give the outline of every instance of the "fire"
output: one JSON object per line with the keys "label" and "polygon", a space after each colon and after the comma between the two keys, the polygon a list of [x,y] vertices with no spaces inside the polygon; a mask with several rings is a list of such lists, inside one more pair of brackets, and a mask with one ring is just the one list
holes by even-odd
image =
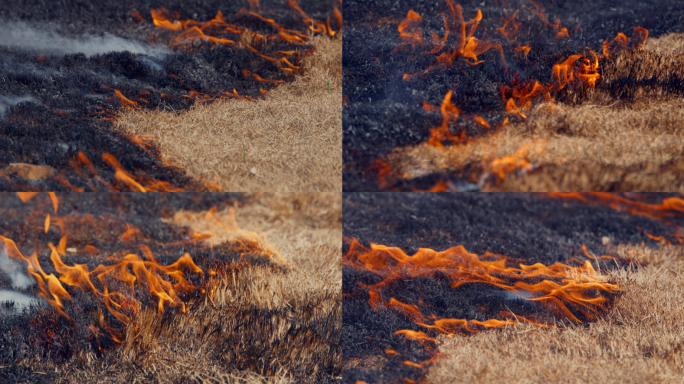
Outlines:
{"label": "fire", "polygon": [[400,39],[411,42],[414,46],[414,48],[416,44],[423,44],[423,34],[422,29],[420,25],[422,21],[422,17],[416,13],[412,10],[409,10],[407,16],[398,26],[398,30],[400,34]]}
{"label": "fire", "polygon": [[524,52],[524,53],[526,57],[529,53],[531,49],[528,45],[522,46],[518,45],[515,50],[518,52]]}
{"label": "fire", "polygon": [[[183,239],[168,243],[162,243],[145,237],[139,229],[108,215],[97,217],[75,213],[64,217],[46,216],[45,229],[47,233],[49,223],[55,224],[55,228],[49,227],[52,232],[59,231],[62,235],[57,246],[50,243],[43,249],[37,244],[30,245],[34,249],[39,248],[31,254],[24,254],[12,239],[0,235],[0,252],[4,252],[12,260],[26,266],[26,272],[36,280],[38,296],[44,299],[57,313],[76,325],[70,316],[69,303],[81,294],[94,300],[97,306],[91,317],[100,319],[95,322],[119,344],[123,341],[126,327],[142,309],[146,300],[152,299],[159,314],[166,312],[171,308],[184,312],[188,309],[187,303],[190,296],[211,291],[214,283],[208,277],[224,273],[228,265],[217,262],[207,270],[198,266],[190,254],[186,253],[169,265],[162,264],[145,243],[166,248],[175,246],[181,249],[196,248],[213,250],[214,243],[209,240],[218,237],[211,231],[196,232],[192,230]],[[264,237],[255,232],[242,229],[235,223],[235,211],[232,207],[224,218],[213,217],[218,212],[213,208],[204,214],[205,221],[212,229],[216,229],[221,243],[240,255],[262,256],[282,265],[290,266],[277,250],[269,244]],[[140,250],[135,253],[116,252],[110,255],[100,255],[108,261],[91,270],[86,264],[70,263],[65,256],[69,249],[66,242],[82,230],[95,232],[99,229],[113,234],[122,231],[118,239],[126,250],[133,246]],[[79,256],[97,256],[101,251],[90,245],[80,246]],[[50,252],[50,268],[45,269],[38,257],[38,252]],[[19,197],[26,202],[35,196],[18,192]],[[77,235],[76,240],[82,244],[84,240],[83,235]],[[178,212],[175,218],[182,217],[182,212]],[[107,320],[103,313],[113,316]],[[27,220],[27,229],[33,228]],[[198,222],[197,218],[193,217],[192,222]],[[53,273],[45,272],[53,269]]]}
{"label": "fire", "polygon": [[[447,46],[447,39],[452,30],[456,31],[456,43],[445,52],[436,57],[439,65],[450,67],[456,58],[463,57],[468,64],[473,65],[481,64],[485,60],[479,60],[478,56],[490,50],[495,49],[499,51],[502,59],[503,65],[507,68],[502,46],[498,43],[494,42],[489,39],[482,41],[473,36],[483,16],[481,10],[478,9],[475,17],[467,22],[463,19],[462,7],[451,0],[446,0],[449,7],[449,14],[442,13],[446,32],[441,40],[437,34],[432,34],[433,48],[426,54],[437,54]],[[417,45],[424,45],[422,26],[422,17],[411,9],[405,18],[398,26],[400,40],[412,43],[414,50]],[[404,80],[416,75],[405,74]],[[423,74],[434,68],[432,64]]]}
{"label": "fire", "polygon": [[504,156],[500,158],[497,158],[490,162],[484,164],[485,173],[492,173],[497,175],[500,179],[504,179],[506,173],[512,173],[519,170],[526,171],[532,169],[533,165],[529,161],[527,157],[530,147],[529,142],[528,144],[519,149],[513,156]]}
{"label": "fire", "polygon": [[[94,165],[90,160],[83,152],[79,152],[76,160],[70,158],[69,162],[73,170],[85,179],[86,179],[92,191],[99,191],[93,180],[96,181],[112,192],[118,192],[122,190],[129,190],[137,192],[185,192],[182,188],[177,187],[167,182],[157,180],[143,174],[135,176],[128,172],[112,154],[104,153],[101,158],[115,170],[114,178],[126,188],[118,188],[101,177],[97,171]],[[76,190],[67,179],[57,177],[54,179],[72,190]],[[81,166],[83,166],[89,171],[90,175],[86,174],[83,170]]]}
{"label": "fire", "polygon": [[616,193],[598,192],[591,192],[585,193],[575,192],[569,193],[551,192],[547,194],[556,198],[577,200],[607,205],[613,209],[629,212],[634,215],[644,216],[667,223],[667,224],[675,227],[677,231],[674,235],[680,242],[684,242],[684,229],[672,220],[684,214],[684,199],[677,197],[668,197],[662,200],[661,204],[651,204],[629,198]]}
{"label": "fire", "polygon": [[[522,23],[516,22],[516,18],[518,11],[515,11],[510,18],[506,17],[504,23],[502,27],[495,29],[499,33],[509,39],[513,39],[517,36],[518,30],[521,24]],[[506,30],[509,24],[512,26],[513,30],[508,32]]]}
{"label": "fire", "polygon": [[[129,323],[132,315],[138,311],[141,304],[136,298],[136,280],[139,290],[143,284],[150,294],[158,299],[158,312],[163,313],[166,306],[173,306],[185,311],[185,304],[177,294],[191,292],[197,289],[185,279],[186,273],[203,274],[202,269],[198,267],[187,253],[173,264],[166,266],[158,263],[150,253],[145,260],[134,254],[127,255],[113,265],[105,266],[101,264],[90,272],[85,264],[66,265],[62,260],[58,248],[50,243],[51,254],[50,258],[55,269],[61,275],[46,274],[40,265],[35,252],[27,257],[20,252],[13,240],[0,236],[7,255],[14,260],[27,262],[27,272],[36,279],[41,296],[61,315],[71,320],[64,310],[64,302],[73,299],[62,284],[79,288],[85,294],[89,294],[101,302],[115,318],[125,325]],[[110,292],[109,286],[117,280],[128,288],[123,292]],[[122,340],[122,334],[107,326],[115,340]],[[170,278],[175,280],[175,285],[167,280]],[[97,281],[91,278],[97,276]]]}
{"label": "fire", "polygon": [[568,32],[567,28],[561,26],[561,22],[560,18],[556,18],[556,24],[551,24],[543,12],[545,10],[541,4],[530,0],[530,3],[536,8],[534,9],[526,7],[527,10],[535,14],[541,19],[545,26],[552,28],[557,31],[555,37],[556,39],[565,38],[570,38]]}
{"label": "fire", "polygon": [[633,33],[632,37],[628,39],[625,34],[621,33],[621,32],[617,34],[616,38],[610,41],[606,40],[603,44],[603,53],[606,58],[609,58],[611,53],[615,53],[619,48],[626,49],[630,46],[634,46],[638,49],[642,49],[648,37],[648,30],[642,27],[638,26],[633,28]]}
{"label": "fire", "polygon": [[457,121],[461,111],[455,106],[451,102],[452,91],[449,91],[446,95],[441,106],[440,111],[443,117],[443,121],[442,125],[431,129],[430,133],[430,137],[426,144],[440,148],[443,148],[442,141],[450,140],[455,143],[461,141],[464,137],[464,132],[461,133],[461,137],[457,137],[452,134],[449,129],[449,122],[453,120],[454,122]]}
{"label": "fire", "polygon": [[[370,306],[375,309],[391,308],[405,315],[414,323],[432,332],[446,334],[471,333],[490,328],[499,328],[518,323],[522,321],[546,327],[544,322],[525,318],[508,312],[500,312],[501,319],[490,319],[485,321],[441,318],[424,314],[418,305],[406,304],[394,298],[385,299],[385,291],[393,282],[419,277],[429,277],[438,272],[447,276],[453,289],[466,284],[486,284],[510,292],[524,300],[538,303],[555,316],[577,323],[594,320],[611,308],[613,297],[621,293],[620,287],[607,281],[606,277],[597,273],[588,260],[576,267],[557,262],[550,266],[539,263],[531,265],[520,264],[516,267],[509,266],[510,262],[507,257],[487,252],[481,256],[469,252],[462,246],[451,247],[441,252],[421,247],[413,256],[407,255],[402,249],[371,243],[370,249],[363,246],[355,239],[345,239],[350,245],[349,250],[342,260],[344,264],[357,269],[372,272],[383,279],[379,283],[363,286],[368,289]],[[423,340],[434,339],[423,332],[402,330],[398,332],[412,339]]]}

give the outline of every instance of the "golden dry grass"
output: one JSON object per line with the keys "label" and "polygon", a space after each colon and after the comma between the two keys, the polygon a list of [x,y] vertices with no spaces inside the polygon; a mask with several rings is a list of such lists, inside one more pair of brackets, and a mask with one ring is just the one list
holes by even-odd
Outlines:
{"label": "golden dry grass", "polygon": [[[410,179],[434,173],[463,168],[475,163],[487,171],[494,159],[520,154],[519,158],[527,160],[543,170],[535,174],[517,176],[511,173],[500,185],[486,185],[485,190],[512,191],[576,191],[581,190],[684,191],[684,175],[678,163],[684,149],[684,99],[679,91],[671,87],[671,79],[684,77],[684,36],[680,34],[647,40],[646,51],[622,51],[603,68],[603,82],[609,86],[607,91],[584,91],[567,96],[574,105],[541,103],[526,112],[528,118],[524,121],[506,126],[490,136],[474,139],[463,145],[446,146],[444,151],[424,144],[397,149],[386,158],[394,166],[396,175]],[[655,80],[647,85],[626,84],[625,79],[632,81]],[[618,92],[622,95],[618,100],[615,96]]]}
{"label": "golden dry grass", "polygon": [[276,191],[342,191],[342,38],[340,33],[334,40],[320,35],[309,40],[315,48],[314,53],[304,59],[303,72],[294,82],[282,85],[269,92],[264,99],[252,102],[243,100],[225,100],[207,104],[198,104],[179,114],[162,111],[131,111],[122,113],[114,126],[132,136],[152,135],[164,159],[184,167],[190,176],[220,185],[224,190],[237,192]]}
{"label": "golden dry grass", "polygon": [[439,351],[446,356],[427,373],[430,383],[571,383],[590,382],[613,383],[680,383],[684,378],[684,357],[682,349],[684,312],[684,249],[680,246],[667,246],[661,243],[661,249],[656,250],[641,246],[617,246],[616,251],[623,256],[642,257],[652,262],[650,266],[628,270],[616,270],[608,274],[625,291],[624,295],[618,298],[614,307],[606,316],[591,324],[570,326],[564,329],[543,329],[528,325],[515,326],[500,331],[484,332],[468,337],[441,337]]}
{"label": "golden dry grass", "polygon": [[[91,383],[265,383],[328,382],[338,380],[341,366],[341,300],[342,214],[341,193],[264,193],[251,196],[245,205],[236,209],[237,223],[245,230],[258,231],[263,246],[276,248],[289,265],[285,269],[267,265],[246,265],[228,276],[214,278],[215,290],[197,302],[190,303],[187,312],[162,320],[153,309],[146,309],[127,327],[124,345],[99,360],[90,352],[83,351],[65,365],[42,363],[34,365],[39,370],[57,371],[60,383]],[[196,231],[211,229],[216,232],[213,242],[234,239],[230,209],[212,214],[180,212],[172,220],[178,224],[186,223]],[[229,223],[225,227],[216,223],[222,219]]]}

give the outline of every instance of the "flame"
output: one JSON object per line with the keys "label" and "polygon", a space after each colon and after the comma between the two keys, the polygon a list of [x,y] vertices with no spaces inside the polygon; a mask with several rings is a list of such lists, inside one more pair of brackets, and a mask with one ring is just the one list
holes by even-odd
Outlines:
{"label": "flame", "polygon": [[409,10],[407,16],[398,26],[398,30],[400,34],[400,39],[406,41],[410,41],[414,46],[417,44],[423,44],[423,34],[422,29],[420,25],[422,22],[422,16],[419,15],[412,10]]}
{"label": "flame", "polygon": [[[67,249],[67,241],[70,231],[66,224],[77,223],[80,227],[89,229],[106,228],[111,231],[111,218],[105,216],[96,220],[92,215],[81,216],[77,214],[68,218],[52,217],[48,213],[46,221],[57,225],[62,234],[58,245],[47,244],[54,273],[47,274],[41,265],[36,252],[25,256],[12,239],[0,236],[0,252],[5,252],[10,259],[20,263],[25,262],[28,273],[36,279],[39,296],[45,299],[60,315],[73,322],[65,307],[76,289],[97,302],[100,309],[106,309],[113,317],[113,321],[126,326],[142,308],[142,297],[150,297],[155,301],[158,313],[163,313],[169,308],[186,311],[186,302],[183,295],[211,290],[212,281],[207,281],[204,270],[197,265],[188,252],[169,265],[164,265],[157,261],[149,247],[140,241],[151,242],[163,247],[178,246],[185,248],[198,246],[217,236],[210,231],[188,233],[191,238],[169,243],[162,243],[147,239],[135,226],[126,224],[126,229],[120,236],[121,243],[139,248],[140,253],[116,254],[106,258],[112,262],[108,265],[100,264],[91,271],[86,264],[73,264],[64,259]],[[204,223],[215,229],[221,237],[220,241],[241,255],[261,255],[285,266],[290,265],[280,254],[277,249],[269,244],[264,236],[238,227],[235,220],[235,212],[232,207],[226,217],[213,217],[217,211],[213,208],[204,214]],[[122,327],[109,325],[99,311],[99,325],[108,332],[115,341],[120,342],[124,337]],[[87,244],[81,251],[81,255],[97,255],[100,250]],[[226,271],[219,265],[206,275],[213,276]],[[190,218],[194,224],[198,218]]]}
{"label": "flame", "polygon": [[520,111],[516,105],[514,99],[510,98],[507,103],[506,106],[506,111],[508,111],[516,114],[524,119],[528,117]]}
{"label": "flame", "polygon": [[581,54],[576,55],[572,55],[565,60],[564,62],[554,65],[552,71],[552,76],[559,86],[559,90],[564,88],[571,80],[572,82],[574,72],[573,67],[576,61],[585,56]]}
{"label": "flame", "polygon": [[111,88],[108,87],[103,84],[101,86],[108,89],[113,91],[120,102],[122,108],[127,109],[132,109],[139,110],[140,108],[139,104],[127,98],[118,90]]}
{"label": "flame", "polygon": [[440,180],[436,185],[431,188],[427,190],[420,190],[416,189],[411,192],[424,192],[428,193],[443,192],[455,191],[455,189],[451,183],[443,180]]}
{"label": "flame", "polygon": [[261,78],[260,76],[245,69],[243,71],[243,76],[248,77],[246,76],[250,76],[252,77],[256,80],[260,82],[262,82],[276,85],[284,83],[284,81],[279,80],[273,81],[275,80],[269,80]]}
{"label": "flame", "polygon": [[175,40],[176,43],[180,43],[187,42],[195,40],[202,40],[217,44],[235,44],[235,41],[229,39],[223,38],[219,38],[206,35],[199,27],[193,26],[180,34]]}
{"label": "flame", "polygon": [[377,176],[380,188],[385,188],[387,185],[387,178],[391,173],[391,168],[389,164],[380,159],[375,159],[375,167],[377,170]]}
{"label": "flame", "polygon": [[476,122],[480,125],[488,129],[491,128],[490,124],[483,118],[480,116],[474,116],[473,119]]}
{"label": "flame", "polygon": [[[504,23],[502,27],[495,29],[499,33],[509,39],[513,39],[517,36],[518,30],[521,24],[521,23],[517,22],[516,19],[517,13],[518,11],[516,10],[509,19],[506,15],[504,18]],[[506,28],[509,24],[513,27],[513,31],[506,32]]]}
{"label": "flame", "polygon": [[533,166],[526,158],[530,148],[530,144],[528,143],[517,151],[513,156],[504,156],[485,164],[485,171],[489,173],[495,173],[500,179],[504,179],[506,173],[512,173],[521,170],[525,171],[533,168]]}
{"label": "flame", "polygon": [[567,193],[549,192],[550,196],[563,199],[579,200],[585,202],[589,202],[606,205],[616,210],[625,211],[631,214],[647,217],[663,222],[676,228],[677,232],[673,236],[677,237],[680,242],[684,242],[684,229],[671,219],[681,217],[684,212],[684,199],[677,197],[668,197],[662,200],[661,204],[652,204],[630,199],[617,193],[599,192],[582,193],[578,192]]}
{"label": "flame", "polygon": [[131,10],[130,15],[140,22],[144,22],[144,20],[142,16],[136,11],[132,11]]}
{"label": "flame", "polygon": [[524,52],[524,53],[526,57],[529,53],[531,49],[528,45],[526,45],[522,46],[518,45],[515,50],[515,51],[520,52]]}
{"label": "flame", "polygon": [[[108,153],[104,153],[101,158],[115,170],[114,178],[122,184],[129,190],[139,192],[185,192],[182,188],[177,187],[167,182],[156,180],[139,172],[143,175],[141,176],[134,176],[127,171],[114,156]],[[103,185],[112,192],[117,192],[121,190],[101,177],[97,171],[94,165],[83,152],[79,152],[77,157],[78,161],[69,160],[71,167],[75,171],[86,180],[93,191],[98,191],[92,179]],[[91,175],[89,176],[81,169],[81,165],[85,166]]]}
{"label": "flame", "polygon": [[606,40],[603,44],[603,53],[606,58],[609,58],[611,53],[615,53],[619,48],[626,49],[631,45],[635,46],[639,49],[642,49],[648,36],[648,30],[642,27],[638,26],[633,28],[633,33],[632,37],[628,39],[625,34],[619,32],[616,37],[616,38],[610,41]]}
{"label": "flame", "polygon": [[[41,296],[60,314],[70,320],[64,311],[64,301],[73,299],[63,285],[76,287],[103,303],[112,315],[125,325],[129,324],[132,315],[139,310],[141,303],[136,299],[135,286],[137,280],[139,288],[143,282],[149,293],[158,299],[158,313],[164,312],[166,306],[173,306],[185,311],[185,303],[179,298],[178,293],[188,293],[197,289],[185,279],[186,271],[193,274],[203,274],[202,268],[197,267],[188,252],[171,265],[165,266],[153,259],[145,261],[135,254],[129,254],[112,265],[106,266],[101,264],[90,272],[85,264],[77,264],[70,266],[64,263],[60,255],[64,253],[50,243],[51,254],[50,258],[55,269],[61,275],[46,274],[41,267],[35,253],[27,257],[20,252],[13,240],[0,236],[8,256],[16,261],[26,261],[29,273],[37,280]],[[120,281],[127,289],[123,292],[109,292],[109,284]],[[113,337],[120,340],[123,336],[111,327],[107,326]],[[97,288],[92,277],[96,276],[102,289]],[[166,277],[176,280],[175,285],[168,281]],[[66,245],[66,237],[60,243]]]}
{"label": "flame", "polygon": [[462,133],[460,138],[453,135],[449,129],[449,122],[453,120],[454,122],[457,121],[461,111],[455,106],[451,102],[452,91],[450,91],[446,94],[441,106],[440,111],[443,117],[443,121],[442,125],[431,129],[430,133],[430,137],[426,144],[440,148],[443,148],[442,141],[450,140],[453,142],[459,142],[463,139],[464,131]]}
{"label": "flame", "polygon": [[[440,252],[422,247],[411,257],[401,249],[371,243],[369,249],[360,244],[357,239],[346,239],[350,246],[342,262],[354,268],[371,272],[382,278],[379,283],[362,286],[368,289],[369,303],[373,309],[391,308],[403,314],[416,324],[435,333],[449,334],[477,332],[484,329],[505,327],[522,321],[541,326],[549,325],[505,312],[498,313],[505,319],[490,319],[486,321],[439,318],[434,315],[425,315],[417,305],[406,304],[394,298],[385,299],[381,293],[395,281],[419,277],[429,277],[438,272],[448,277],[452,289],[467,284],[486,284],[511,292],[524,300],[536,302],[548,309],[553,315],[579,323],[594,320],[612,306],[612,296],[622,293],[618,286],[607,281],[607,277],[599,275],[588,260],[576,267],[557,262],[550,266],[539,263],[531,265],[519,264],[518,268],[507,266],[508,257],[487,252],[481,256],[469,252],[461,245]],[[435,340],[423,332],[401,330],[396,334],[403,334],[408,338],[426,341]]]}

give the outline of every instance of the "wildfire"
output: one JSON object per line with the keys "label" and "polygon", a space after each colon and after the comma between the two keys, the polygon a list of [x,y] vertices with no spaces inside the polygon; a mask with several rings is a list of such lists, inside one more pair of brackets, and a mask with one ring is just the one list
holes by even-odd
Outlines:
{"label": "wildfire", "polygon": [[[139,229],[125,222],[125,230],[117,237],[121,244],[138,248],[140,253],[115,253],[107,257],[111,264],[100,264],[92,270],[85,264],[71,264],[64,258],[69,249],[67,243],[74,233],[84,230],[95,231],[99,228],[122,228],[109,217],[100,217],[72,215],[58,217],[47,214],[45,221],[45,233],[52,230],[49,223],[55,224],[61,236],[58,246],[48,243],[52,273],[46,273],[38,258],[37,251],[25,256],[12,239],[0,235],[0,251],[16,262],[25,263],[27,272],[37,281],[38,296],[44,299],[59,314],[75,324],[67,312],[68,302],[73,301],[77,291],[95,300],[98,307],[94,317],[100,319],[96,322],[118,343],[123,341],[125,328],[142,308],[146,296],[155,301],[158,314],[165,313],[170,307],[185,313],[188,295],[210,291],[213,283],[207,279],[226,269],[218,263],[206,271],[199,267],[187,252],[171,264],[165,265],[158,261],[146,243],[167,248],[173,246],[183,247],[211,247],[213,254],[213,242],[206,243],[207,239],[216,238],[215,234],[209,231],[199,232],[190,231],[189,238],[169,243],[162,243],[147,239]],[[216,208],[205,213],[205,219],[219,231],[229,249],[242,255],[260,255],[281,263],[287,263],[274,248],[257,233],[239,228],[235,222],[234,209],[230,209],[226,219],[220,220],[214,217]],[[96,256],[101,251],[88,244],[78,254]],[[34,193],[17,193],[25,203],[34,197]],[[48,193],[56,211],[59,198],[53,193]],[[103,315],[103,311],[111,315],[118,326],[108,322]],[[82,238],[76,237],[80,243]]]}
{"label": "wildfire", "polygon": [[[523,321],[541,326],[548,326],[539,320],[528,319],[508,312],[500,312],[501,319],[490,319],[485,321],[441,318],[423,313],[418,305],[404,303],[394,298],[386,299],[386,288],[396,281],[419,277],[427,277],[440,272],[448,277],[451,288],[457,288],[465,284],[485,284],[505,290],[524,300],[539,303],[557,317],[577,323],[594,320],[611,307],[613,297],[622,292],[618,286],[607,281],[606,276],[599,275],[588,260],[576,267],[557,262],[548,267],[540,263],[530,265],[519,264],[518,268],[509,266],[510,262],[507,257],[486,252],[482,257],[469,252],[462,246],[453,247],[440,252],[422,247],[411,257],[399,248],[371,243],[369,250],[354,239],[346,239],[351,246],[343,259],[344,264],[357,269],[372,272],[383,279],[379,283],[363,286],[368,289],[370,306],[375,309],[391,308],[402,313],[417,325],[437,333],[450,334],[474,332],[489,328],[500,328]],[[428,338],[426,333],[401,330],[395,334],[404,334],[410,338]]]}

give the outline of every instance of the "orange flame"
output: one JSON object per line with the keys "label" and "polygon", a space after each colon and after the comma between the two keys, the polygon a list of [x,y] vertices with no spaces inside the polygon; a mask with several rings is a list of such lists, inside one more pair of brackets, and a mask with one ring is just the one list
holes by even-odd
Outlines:
{"label": "orange flame", "polygon": [[[439,333],[450,334],[478,331],[482,329],[503,327],[524,321],[541,326],[547,325],[507,313],[498,313],[506,320],[494,319],[484,321],[440,318],[423,314],[418,306],[403,303],[393,298],[385,300],[379,292],[394,281],[432,275],[437,272],[442,273],[448,277],[452,289],[467,284],[486,284],[508,291],[525,300],[537,302],[545,307],[556,316],[569,319],[577,323],[583,323],[580,317],[592,321],[611,307],[611,297],[621,292],[617,285],[609,283],[606,278],[596,272],[588,260],[577,268],[557,262],[548,267],[540,263],[530,265],[519,264],[518,268],[506,266],[509,258],[487,252],[482,256],[470,253],[462,246],[453,247],[441,252],[421,247],[412,257],[399,248],[371,243],[369,250],[354,239],[344,239],[351,244],[342,262],[356,269],[369,271],[381,277],[383,281],[370,285],[364,285],[370,296],[369,303],[374,310],[383,307],[392,308],[402,313],[417,325]],[[407,330],[397,332],[413,339],[431,339],[426,333]]]}
{"label": "orange flame", "polygon": [[621,33],[621,32],[617,34],[616,38],[610,41],[606,40],[603,44],[603,53],[606,58],[609,58],[610,54],[616,52],[620,48],[627,49],[629,45],[635,46],[639,49],[643,48],[645,42],[648,37],[648,30],[642,27],[638,26],[633,28],[633,33],[632,37],[628,39],[625,34]]}
{"label": "orange flame", "polygon": [[[510,18],[506,17],[504,19],[504,23],[502,27],[495,29],[499,33],[509,39],[515,38],[518,32],[519,27],[522,24],[516,21],[517,11],[515,11]],[[507,32],[506,28],[509,24],[513,27],[513,31]]]}
{"label": "orange flame", "polygon": [[500,179],[504,179],[506,173],[512,173],[521,170],[528,170],[532,168],[532,164],[528,161],[526,157],[529,151],[530,144],[524,146],[511,156],[504,156],[485,164],[485,171],[496,174]]}
{"label": "orange flame", "polygon": [[406,41],[410,41],[414,46],[417,44],[423,44],[423,34],[422,29],[420,25],[422,22],[422,16],[419,15],[412,10],[409,10],[407,16],[398,26],[398,30],[400,34],[400,39]]}
{"label": "orange flame", "polygon": [[[443,121],[442,125],[431,129],[430,133],[430,137],[426,144],[440,148],[443,148],[442,141],[450,140],[453,142],[460,142],[464,137],[457,137],[452,134],[449,129],[449,121],[457,121],[461,111],[455,106],[451,102],[452,91],[450,91],[446,94],[441,106],[440,111],[443,117]],[[462,131],[462,136],[465,134]]]}

